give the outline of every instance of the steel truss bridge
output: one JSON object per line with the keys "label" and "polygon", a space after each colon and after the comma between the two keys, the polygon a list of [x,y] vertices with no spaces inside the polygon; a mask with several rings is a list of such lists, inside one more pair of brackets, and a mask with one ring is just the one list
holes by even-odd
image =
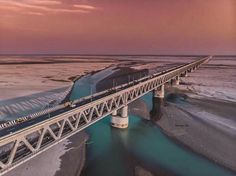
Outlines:
{"label": "steel truss bridge", "polygon": [[75,107],[71,108],[65,107],[65,111],[58,113],[50,118],[10,133],[0,137],[0,175],[5,173],[19,165],[27,161],[60,142],[65,139],[95,123],[105,117],[125,107],[130,103],[141,97],[151,91],[157,90],[166,83],[176,79],[180,76],[182,76],[198,68],[202,64],[207,62],[212,57],[209,56],[190,63],[175,67],[174,67],[163,72],[154,74],[111,89],[92,97],[87,98],[93,101],[86,101],[82,104],[80,100],[75,101]]}

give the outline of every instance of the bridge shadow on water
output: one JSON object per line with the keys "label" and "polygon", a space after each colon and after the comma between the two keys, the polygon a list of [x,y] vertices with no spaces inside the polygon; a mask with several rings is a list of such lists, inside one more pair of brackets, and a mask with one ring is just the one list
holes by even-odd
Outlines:
{"label": "bridge shadow on water", "polygon": [[162,98],[158,98],[154,97],[152,99],[152,108],[150,112],[150,120],[154,122],[159,121],[162,117],[163,114],[161,108],[164,104],[164,100]]}

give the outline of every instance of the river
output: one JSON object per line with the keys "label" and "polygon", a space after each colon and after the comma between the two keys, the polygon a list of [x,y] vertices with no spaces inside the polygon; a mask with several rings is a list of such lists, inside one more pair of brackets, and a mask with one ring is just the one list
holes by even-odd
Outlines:
{"label": "river", "polygon": [[[156,124],[151,121],[145,120],[140,116],[129,114],[129,127],[126,129],[115,129],[110,126],[110,116],[103,119],[86,129],[86,131],[90,136],[89,140],[87,143],[86,163],[81,175],[86,176],[105,176],[109,175],[114,176],[119,176],[142,175],[141,173],[156,175],[206,176],[233,176],[232,172],[178,144],[164,134],[163,134],[161,130]],[[72,94],[72,99],[88,95],[92,92],[96,92],[94,84],[97,82],[97,74],[93,75],[88,75],[78,81]],[[150,93],[141,98],[147,105],[150,112],[152,107],[152,94]],[[107,74],[107,69],[99,73],[100,81],[101,77],[105,78]]]}

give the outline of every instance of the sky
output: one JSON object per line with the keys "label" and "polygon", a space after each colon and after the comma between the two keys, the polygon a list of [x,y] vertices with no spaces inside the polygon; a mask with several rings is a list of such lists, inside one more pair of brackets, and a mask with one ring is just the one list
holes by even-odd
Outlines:
{"label": "sky", "polygon": [[0,0],[0,54],[170,54],[218,54],[231,55],[236,54],[236,0]]}

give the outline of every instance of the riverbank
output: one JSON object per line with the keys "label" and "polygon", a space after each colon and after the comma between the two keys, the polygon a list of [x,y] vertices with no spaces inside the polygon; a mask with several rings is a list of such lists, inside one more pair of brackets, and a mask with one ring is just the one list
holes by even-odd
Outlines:
{"label": "riverbank", "polygon": [[201,98],[209,98],[218,99],[222,101],[227,101],[236,102],[236,76],[235,72],[236,68],[236,57],[231,56],[233,57],[214,57],[206,64],[204,64],[198,69],[192,73],[190,73],[188,77],[182,77],[181,79],[181,83],[183,83],[177,87],[181,90],[191,91],[190,92],[189,96],[194,97]]}
{"label": "riverbank", "polygon": [[166,106],[162,107],[163,116],[157,123],[163,130],[163,132],[180,143],[183,144],[192,150],[217,163],[236,172],[236,123],[235,115],[236,113],[236,94],[235,90],[236,84],[235,85],[236,78],[235,76],[236,62],[235,58],[227,57],[219,57],[211,59],[209,63],[201,66],[197,71],[190,73],[188,77],[181,78],[181,84],[176,87],[171,87],[167,88],[168,94],[166,98]]}
{"label": "riverbank", "polygon": [[0,100],[3,100],[17,97],[30,95],[33,94],[63,87],[70,86],[73,80],[83,76],[90,73],[104,69],[111,65],[120,63],[121,61],[110,58],[104,58],[94,57],[90,58],[79,56],[70,57],[62,56],[0,56],[0,63]]}
{"label": "riverbank", "polygon": [[235,120],[236,109],[235,108],[236,104],[232,102],[223,101],[212,99],[202,99],[191,98],[187,96],[181,91],[177,89],[170,88],[166,100],[165,106],[162,106],[162,118],[156,122],[162,129],[164,133],[175,140],[179,143],[185,146],[211,160],[231,170],[236,171],[236,150],[235,152],[236,144],[236,118]]}

